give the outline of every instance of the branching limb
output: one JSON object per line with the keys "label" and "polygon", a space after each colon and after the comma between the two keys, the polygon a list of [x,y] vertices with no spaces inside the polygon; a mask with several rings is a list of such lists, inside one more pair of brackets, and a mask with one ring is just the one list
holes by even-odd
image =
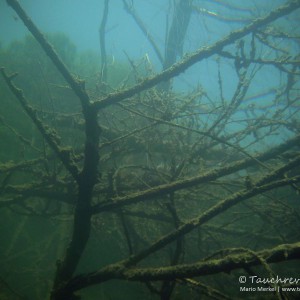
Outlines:
{"label": "branching limb", "polygon": [[80,275],[68,283],[67,288],[69,292],[81,289],[113,278],[118,279],[122,279],[134,281],[147,281],[168,280],[183,279],[214,274],[222,272],[230,272],[237,269],[260,265],[261,265],[263,259],[267,263],[272,263],[298,259],[300,258],[300,242],[292,244],[283,244],[270,249],[263,250],[255,253],[254,255],[252,251],[247,251],[241,254],[232,254],[228,255],[223,258],[197,262],[197,263],[174,266],[158,268],[136,268],[124,269],[119,265],[96,272],[86,275]]}
{"label": "branching limb", "polygon": [[[124,206],[129,205],[150,199],[156,196],[163,195],[168,193],[211,181],[226,175],[231,174],[237,171],[250,166],[253,165],[253,159],[244,159],[228,165],[219,169],[215,169],[205,174],[190,178],[181,180],[166,184],[157,186],[151,189],[126,196],[122,197],[118,197],[111,199],[104,203],[98,204],[93,207],[92,210],[94,214],[119,208]],[[293,147],[297,145],[300,141],[300,137],[299,135],[284,143],[265,152],[254,157],[258,160],[263,161],[271,159]]]}
{"label": "branching limb", "polygon": [[[278,180],[268,184],[262,185],[257,184],[250,190],[245,190],[238,192],[227,198],[215,205],[199,216],[181,225],[178,229],[163,237],[148,248],[134,256],[124,261],[124,266],[131,266],[144,259],[150,255],[186,234],[190,232],[197,227],[207,222],[216,216],[227,210],[237,204],[245,200],[253,197],[260,194],[278,187],[289,185],[300,181],[300,176],[295,176],[297,177],[280,180]],[[270,174],[269,176],[263,177],[266,178],[274,174]]]}
{"label": "branching limb", "polygon": [[7,4],[13,8],[28,29],[39,43],[53,63],[57,68],[71,87],[80,100],[83,108],[89,105],[89,98],[84,88],[84,82],[78,80],[73,77],[54,49],[52,45],[48,42],[43,34],[39,30],[26,13],[21,6],[17,0],[7,0]]}
{"label": "branching limb", "polygon": [[233,43],[237,40],[256,30],[256,29],[266,25],[275,20],[294,11],[300,7],[300,0],[293,0],[271,12],[265,17],[257,19],[250,24],[239,30],[234,31],[221,40],[210,46],[200,49],[194,53],[185,57],[179,62],[173,65],[164,71],[152,77],[146,79],[131,88],[125,89],[119,92],[110,94],[102,99],[94,102],[93,106],[98,109],[101,109],[109,105],[115,104],[123,100],[152,87],[164,81],[167,81],[185,71],[196,63],[201,61],[218,53],[223,50],[224,47]]}
{"label": "branching limb", "polygon": [[[99,157],[98,148],[100,131],[97,120],[97,112],[91,105],[89,97],[84,86],[84,82],[75,79],[68,70],[51,45],[27,15],[17,0],[7,0],[8,5],[12,7],[41,46],[56,67],[71,87],[80,100],[85,120],[85,132],[86,138],[84,152],[84,161],[82,170],[79,172],[77,168],[71,163],[70,152],[60,149],[54,138],[44,127],[40,120],[36,118],[34,110],[27,104],[21,91],[14,87],[10,79],[5,75],[4,71],[2,71],[7,83],[33,121],[69,171],[77,181],[78,185],[78,195],[75,209],[73,233],[72,238],[63,261],[58,264],[54,285],[54,290],[67,280],[69,280],[75,270],[87,243],[89,237],[91,225],[91,217],[90,208],[93,190],[97,177]],[[52,299],[57,299],[55,290],[52,295]]]}
{"label": "branching limb", "polygon": [[38,117],[35,109],[29,105],[27,100],[24,95],[22,90],[17,88],[13,83],[11,77],[6,74],[2,67],[0,70],[5,81],[11,91],[16,97],[27,114],[31,119],[37,128],[45,139],[49,145],[59,158],[65,167],[70,173],[77,182],[79,179],[79,171],[73,160],[71,156],[71,151],[67,149],[61,148],[59,145],[59,139],[56,133],[53,129],[46,127]]}

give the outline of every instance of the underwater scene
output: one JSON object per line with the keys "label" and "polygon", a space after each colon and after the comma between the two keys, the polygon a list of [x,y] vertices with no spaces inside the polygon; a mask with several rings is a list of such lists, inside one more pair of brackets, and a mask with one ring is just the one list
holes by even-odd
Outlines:
{"label": "underwater scene", "polygon": [[0,300],[115,300],[300,299],[300,0],[101,0],[2,0],[0,4]]}

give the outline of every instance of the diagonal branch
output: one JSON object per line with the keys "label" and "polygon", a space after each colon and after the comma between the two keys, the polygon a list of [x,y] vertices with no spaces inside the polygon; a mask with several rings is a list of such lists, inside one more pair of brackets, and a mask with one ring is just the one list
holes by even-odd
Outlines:
{"label": "diagonal branch", "polygon": [[[150,189],[125,196],[113,198],[105,202],[95,205],[92,209],[94,214],[102,212],[117,209],[129,205],[143,201],[172,192],[191,187],[196,185],[205,183],[230,174],[242,169],[253,165],[253,159],[249,158],[232,163],[224,167],[217,169],[215,169],[205,174],[203,174],[194,177],[176,181],[166,184],[160,185]],[[297,146],[300,141],[300,135],[290,139],[284,143],[265,152],[255,156],[256,160],[263,161],[269,160],[295,146]]]}
{"label": "diagonal branch", "polygon": [[[246,251],[242,254],[231,254],[223,258],[190,264],[166,267],[141,269],[136,268],[123,270],[117,277],[120,278],[130,280],[146,281],[151,280],[162,280],[201,276],[215,274],[222,272],[229,272],[236,269],[260,265],[262,260],[266,261],[267,263],[271,263],[296,259],[300,259],[300,243],[299,242],[292,244],[283,244],[270,249],[263,250],[253,254],[252,251]],[[277,282],[281,283],[279,278]]]}
{"label": "diagonal branch", "polygon": [[84,88],[84,81],[76,80],[71,74],[56,52],[53,47],[32,21],[23,9],[17,0],[7,0],[7,4],[13,8],[25,25],[35,38],[56,67],[71,87],[80,100],[83,108],[89,105],[89,98]]}
{"label": "diagonal branch", "polygon": [[58,143],[58,137],[56,133],[51,129],[46,127],[38,117],[35,109],[29,105],[23,93],[23,91],[15,86],[12,81],[12,76],[8,76],[5,72],[3,67],[0,70],[5,81],[11,91],[16,97],[27,114],[31,119],[35,125],[47,142],[52,149],[54,151],[65,167],[70,173],[77,182],[79,178],[79,171],[71,156],[70,150],[61,148]]}
{"label": "diagonal branch", "polygon": [[[295,176],[297,177],[279,180],[263,185],[259,185],[259,183],[249,190],[246,189],[240,192],[238,192],[227,198],[221,201],[203,213],[199,216],[183,224],[177,229],[161,238],[146,249],[122,262],[123,265],[127,267],[134,265],[140,261],[144,259],[153,253],[161,249],[172,242],[183,236],[212,219],[221,213],[225,211],[239,203],[245,200],[270,190],[280,187],[296,183],[300,181],[300,176]],[[269,176],[272,177],[273,173],[264,177],[264,179],[268,178]],[[297,159],[300,161],[300,158]]]}
{"label": "diagonal branch", "polygon": [[[241,253],[230,254],[222,258],[198,262],[190,264],[185,264],[174,266],[154,268],[138,268],[122,269],[118,266],[109,269],[105,269],[88,275],[80,275],[71,280],[66,287],[69,293],[113,278],[134,281],[149,281],[168,280],[181,279],[214,274],[222,272],[230,272],[236,269],[244,268],[261,265],[262,261],[269,263],[281,262],[300,258],[300,243],[299,242],[292,244],[283,244],[270,249],[263,250],[258,252],[248,251]],[[279,284],[282,283],[279,278],[274,278]]]}
{"label": "diagonal branch", "polygon": [[152,77],[146,79],[134,86],[116,93],[112,93],[100,100],[94,102],[93,106],[99,109],[101,109],[109,105],[115,104],[138,93],[150,88],[164,81],[170,80],[172,78],[177,76],[185,71],[196,63],[201,61],[220,52],[224,47],[233,43],[237,40],[241,38],[263,26],[264,26],[277,19],[292,12],[300,7],[300,0],[293,0],[274,10],[264,17],[256,19],[250,24],[239,30],[234,31],[221,40],[210,46],[202,48],[190,55],[188,55],[178,63],[173,65],[164,71]]}
{"label": "diagonal branch", "polygon": [[[69,161],[65,159],[65,165],[74,177],[76,175],[78,186],[78,195],[75,208],[73,232],[71,241],[67,249],[66,254],[63,260],[57,264],[57,270],[54,285],[54,291],[61,283],[70,279],[75,270],[88,241],[91,227],[91,215],[90,211],[93,189],[97,180],[99,156],[98,149],[100,131],[97,120],[97,112],[91,105],[89,97],[85,89],[83,81],[78,81],[73,77],[52,46],[27,15],[17,0],[7,0],[7,2],[16,12],[25,25],[39,43],[45,52],[79,98],[81,103],[85,120],[85,136],[84,161],[82,170],[78,174],[78,170],[74,171],[73,166],[66,164]],[[64,152],[60,150],[58,146],[49,135],[40,121],[34,117],[34,111],[27,105],[22,104],[27,113],[31,116],[35,124],[43,133],[52,147],[62,160]],[[24,103],[22,94],[19,89],[13,89],[16,96]],[[55,300],[55,291],[51,297]],[[12,85],[9,79],[8,84]]]}

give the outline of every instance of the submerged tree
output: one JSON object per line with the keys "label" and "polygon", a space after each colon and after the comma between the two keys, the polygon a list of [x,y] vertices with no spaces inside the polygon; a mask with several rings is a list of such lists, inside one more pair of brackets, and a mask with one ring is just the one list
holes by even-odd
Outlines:
{"label": "submerged tree", "polygon": [[[1,190],[2,228],[8,232],[1,247],[6,271],[21,258],[18,267],[36,281],[35,298],[59,299],[98,298],[102,286],[115,279],[140,283],[130,293],[122,283],[114,281],[124,299],[145,298],[147,293],[158,299],[199,299],[199,294],[208,299],[231,299],[239,296],[238,278],[242,275],[275,278],[279,276],[297,277],[299,268],[287,262],[300,258],[299,225],[299,141],[299,36],[290,29],[300,5],[300,0],[290,1],[259,18],[247,19],[247,24],[212,43],[182,56],[184,45],[189,36],[189,25],[199,13],[227,22],[230,18],[199,6],[199,1],[174,1],[171,26],[167,30],[164,57],[149,32],[147,36],[161,64],[163,71],[153,75],[153,67],[149,58],[136,62],[128,57],[131,69],[128,77],[117,86],[105,55],[105,21],[109,16],[109,1],[105,1],[105,8],[100,32],[102,64],[99,76],[94,76],[91,83],[71,73],[79,71],[70,60],[65,66],[63,48],[68,54],[74,47],[60,38],[57,47],[59,54],[30,19],[16,0],[7,0],[57,69],[56,73],[45,57],[35,61],[38,77],[34,80],[1,68],[4,81],[29,118],[25,120],[20,109],[7,101],[2,102],[1,130],[10,145],[21,150],[1,154]],[[210,65],[214,86],[197,82],[191,91],[172,90],[170,80],[180,80],[182,73],[200,65],[197,71],[201,73],[203,61]],[[277,287],[287,285],[300,286],[297,282],[272,282],[264,287],[274,288],[279,300],[290,296]],[[145,28],[131,2],[123,1],[126,9],[134,18],[141,29]],[[12,290],[13,278],[5,279],[2,271],[1,285]],[[259,90],[260,82],[272,72],[272,81]],[[10,62],[9,67],[14,72],[23,66]],[[86,287],[99,286],[94,296]],[[8,89],[3,86],[4,98],[9,99]],[[13,297],[21,300],[20,292],[14,291]],[[241,7],[231,6],[230,10],[243,11]],[[52,72],[43,72],[46,63]],[[216,5],[226,5],[220,1],[212,1]],[[27,272],[25,258],[31,267]],[[290,19],[282,20],[288,14]]]}

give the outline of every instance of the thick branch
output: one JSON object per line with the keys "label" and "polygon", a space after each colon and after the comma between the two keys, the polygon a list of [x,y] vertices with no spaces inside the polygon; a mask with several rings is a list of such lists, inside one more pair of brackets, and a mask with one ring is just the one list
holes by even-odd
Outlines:
{"label": "thick branch", "polygon": [[220,52],[224,47],[233,43],[237,40],[245,36],[260,27],[264,26],[277,19],[292,12],[300,7],[300,0],[293,0],[271,12],[265,17],[257,19],[250,24],[239,30],[234,31],[221,40],[210,46],[202,48],[192,54],[187,56],[180,62],[175,64],[157,75],[144,80],[131,88],[126,89],[119,92],[110,94],[101,100],[95,102],[94,105],[97,109],[101,109],[109,105],[117,103],[147,89],[151,88],[160,83],[168,80],[182,73],[194,64]]}
{"label": "thick branch", "polygon": [[[135,264],[174,241],[190,232],[201,225],[202,225],[228,209],[245,200],[270,190],[280,187],[292,184],[300,181],[300,176],[289,179],[285,179],[276,181],[269,184],[262,185],[258,185],[254,186],[251,190],[245,190],[238,192],[227,198],[221,201],[203,213],[199,216],[183,224],[177,229],[163,237],[153,244],[148,248],[123,262],[124,266],[130,266]],[[269,176],[273,176],[272,172]],[[267,175],[264,179],[268,177]]]}
{"label": "thick branch", "polygon": [[245,261],[243,258],[241,261],[236,260],[236,264],[231,265],[234,260],[225,258],[226,264],[221,263],[217,263],[218,268],[210,262],[211,269],[205,273],[203,267],[203,262],[199,265],[195,264],[197,268],[183,266],[183,268],[178,267],[169,267],[165,268],[166,272],[162,277],[159,276],[160,272],[157,270],[152,274],[153,268],[150,272],[143,270],[139,270],[135,273],[134,268],[127,269],[143,259],[184,235],[240,202],[270,190],[293,183],[300,181],[300,176],[293,178],[287,178],[262,185],[262,183],[268,182],[274,178],[274,174],[279,174],[281,169],[286,170],[287,166],[292,169],[300,163],[300,155],[298,157],[283,167],[265,176],[257,182],[255,186],[249,190],[245,190],[236,193],[220,202],[197,217],[182,225],[177,229],[162,238],[143,251],[123,261],[106,267],[96,272],[79,276],[70,281],[60,292],[69,294],[76,290],[114,278],[118,278],[132,280],[163,280],[211,274],[214,272],[227,271],[245,266],[249,263],[251,265],[260,263],[262,259],[258,259],[258,255],[261,256],[269,262],[284,260],[288,257],[292,259],[300,257],[299,243],[295,244],[296,252],[293,248],[291,256],[288,251],[282,252],[282,246],[273,249],[273,253],[268,252],[268,254],[259,253],[254,257]]}
{"label": "thick branch", "polygon": [[78,181],[79,177],[79,173],[78,169],[73,161],[71,157],[71,153],[69,150],[59,147],[58,142],[57,143],[58,138],[55,132],[51,129],[46,127],[37,116],[36,110],[29,105],[28,102],[24,96],[22,90],[17,88],[13,83],[11,77],[7,76],[3,68],[0,69],[0,70],[5,81],[11,91],[16,97],[27,114],[31,119],[35,125],[47,142],[52,149],[56,154],[66,168],[72,175],[74,179]]}
{"label": "thick branch", "polygon": [[[145,191],[139,192],[126,196],[113,198],[104,203],[98,204],[93,207],[93,213],[95,214],[103,211],[107,211],[119,208],[124,206],[129,205],[150,199],[156,197],[154,196],[163,195],[175,191],[191,187],[200,184],[215,180],[220,177],[228,175],[242,169],[253,165],[253,159],[250,158],[248,159],[241,160],[218,169],[215,169],[205,174],[202,174],[198,176],[173,182],[171,183],[160,185]],[[295,146],[300,142],[300,134],[282,144],[267,151],[261,154],[255,156],[256,160],[265,161],[270,159],[281,153],[282,153]]]}
{"label": "thick branch", "polygon": [[71,87],[75,93],[79,98],[83,107],[88,106],[89,102],[89,98],[84,88],[83,82],[75,79],[71,74],[54,49],[52,45],[48,42],[44,36],[28,16],[21,6],[17,0],[7,0],[7,4],[13,8],[25,25],[35,38],[44,50],[45,52]]}
{"label": "thick branch", "polygon": [[270,249],[263,250],[255,253],[251,251],[247,251],[237,254],[230,254],[223,258],[182,265],[156,268],[138,268],[122,269],[117,267],[101,271],[88,275],[78,276],[68,283],[68,290],[73,292],[82,288],[93,285],[105,280],[113,279],[122,279],[136,281],[146,281],[169,280],[188,278],[199,276],[203,276],[220,273],[221,272],[229,272],[237,269],[260,265],[263,259],[266,263],[272,263],[298,259],[300,258],[300,242],[292,244],[283,244]]}
{"label": "thick branch", "polygon": [[[84,155],[84,164],[82,170],[79,175],[76,167],[76,175],[75,170],[65,163],[69,161],[61,157],[65,153],[60,150],[55,142],[49,136],[43,125],[37,118],[33,118],[34,113],[32,109],[27,105],[22,104],[24,108],[31,117],[38,128],[46,138],[51,147],[52,147],[71,173],[76,179],[78,183],[78,196],[75,209],[73,235],[64,259],[58,266],[54,285],[56,289],[62,282],[69,280],[75,270],[83,252],[86,244],[89,238],[91,222],[90,206],[93,188],[97,180],[97,170],[99,158],[98,148],[100,131],[97,121],[97,112],[90,104],[89,97],[84,88],[84,82],[76,80],[70,73],[53,48],[22,8],[17,0],[7,0],[7,2],[16,12],[25,25],[39,43],[51,60],[79,98],[81,103],[85,120],[85,131],[86,137]],[[15,95],[24,102],[22,93],[15,88]],[[53,297],[55,300],[55,293]]]}
{"label": "thick branch", "polygon": [[[78,195],[74,217],[74,224],[72,238],[63,261],[58,266],[54,285],[54,289],[55,290],[64,282],[70,279],[72,275],[75,271],[89,238],[91,227],[91,201],[94,187],[97,181],[99,156],[98,150],[100,130],[97,121],[97,112],[92,107],[88,106],[85,111],[86,126],[85,130],[86,138],[84,154],[84,165],[82,170],[79,175],[78,186]],[[54,291],[51,298],[53,299],[60,299]]]}

